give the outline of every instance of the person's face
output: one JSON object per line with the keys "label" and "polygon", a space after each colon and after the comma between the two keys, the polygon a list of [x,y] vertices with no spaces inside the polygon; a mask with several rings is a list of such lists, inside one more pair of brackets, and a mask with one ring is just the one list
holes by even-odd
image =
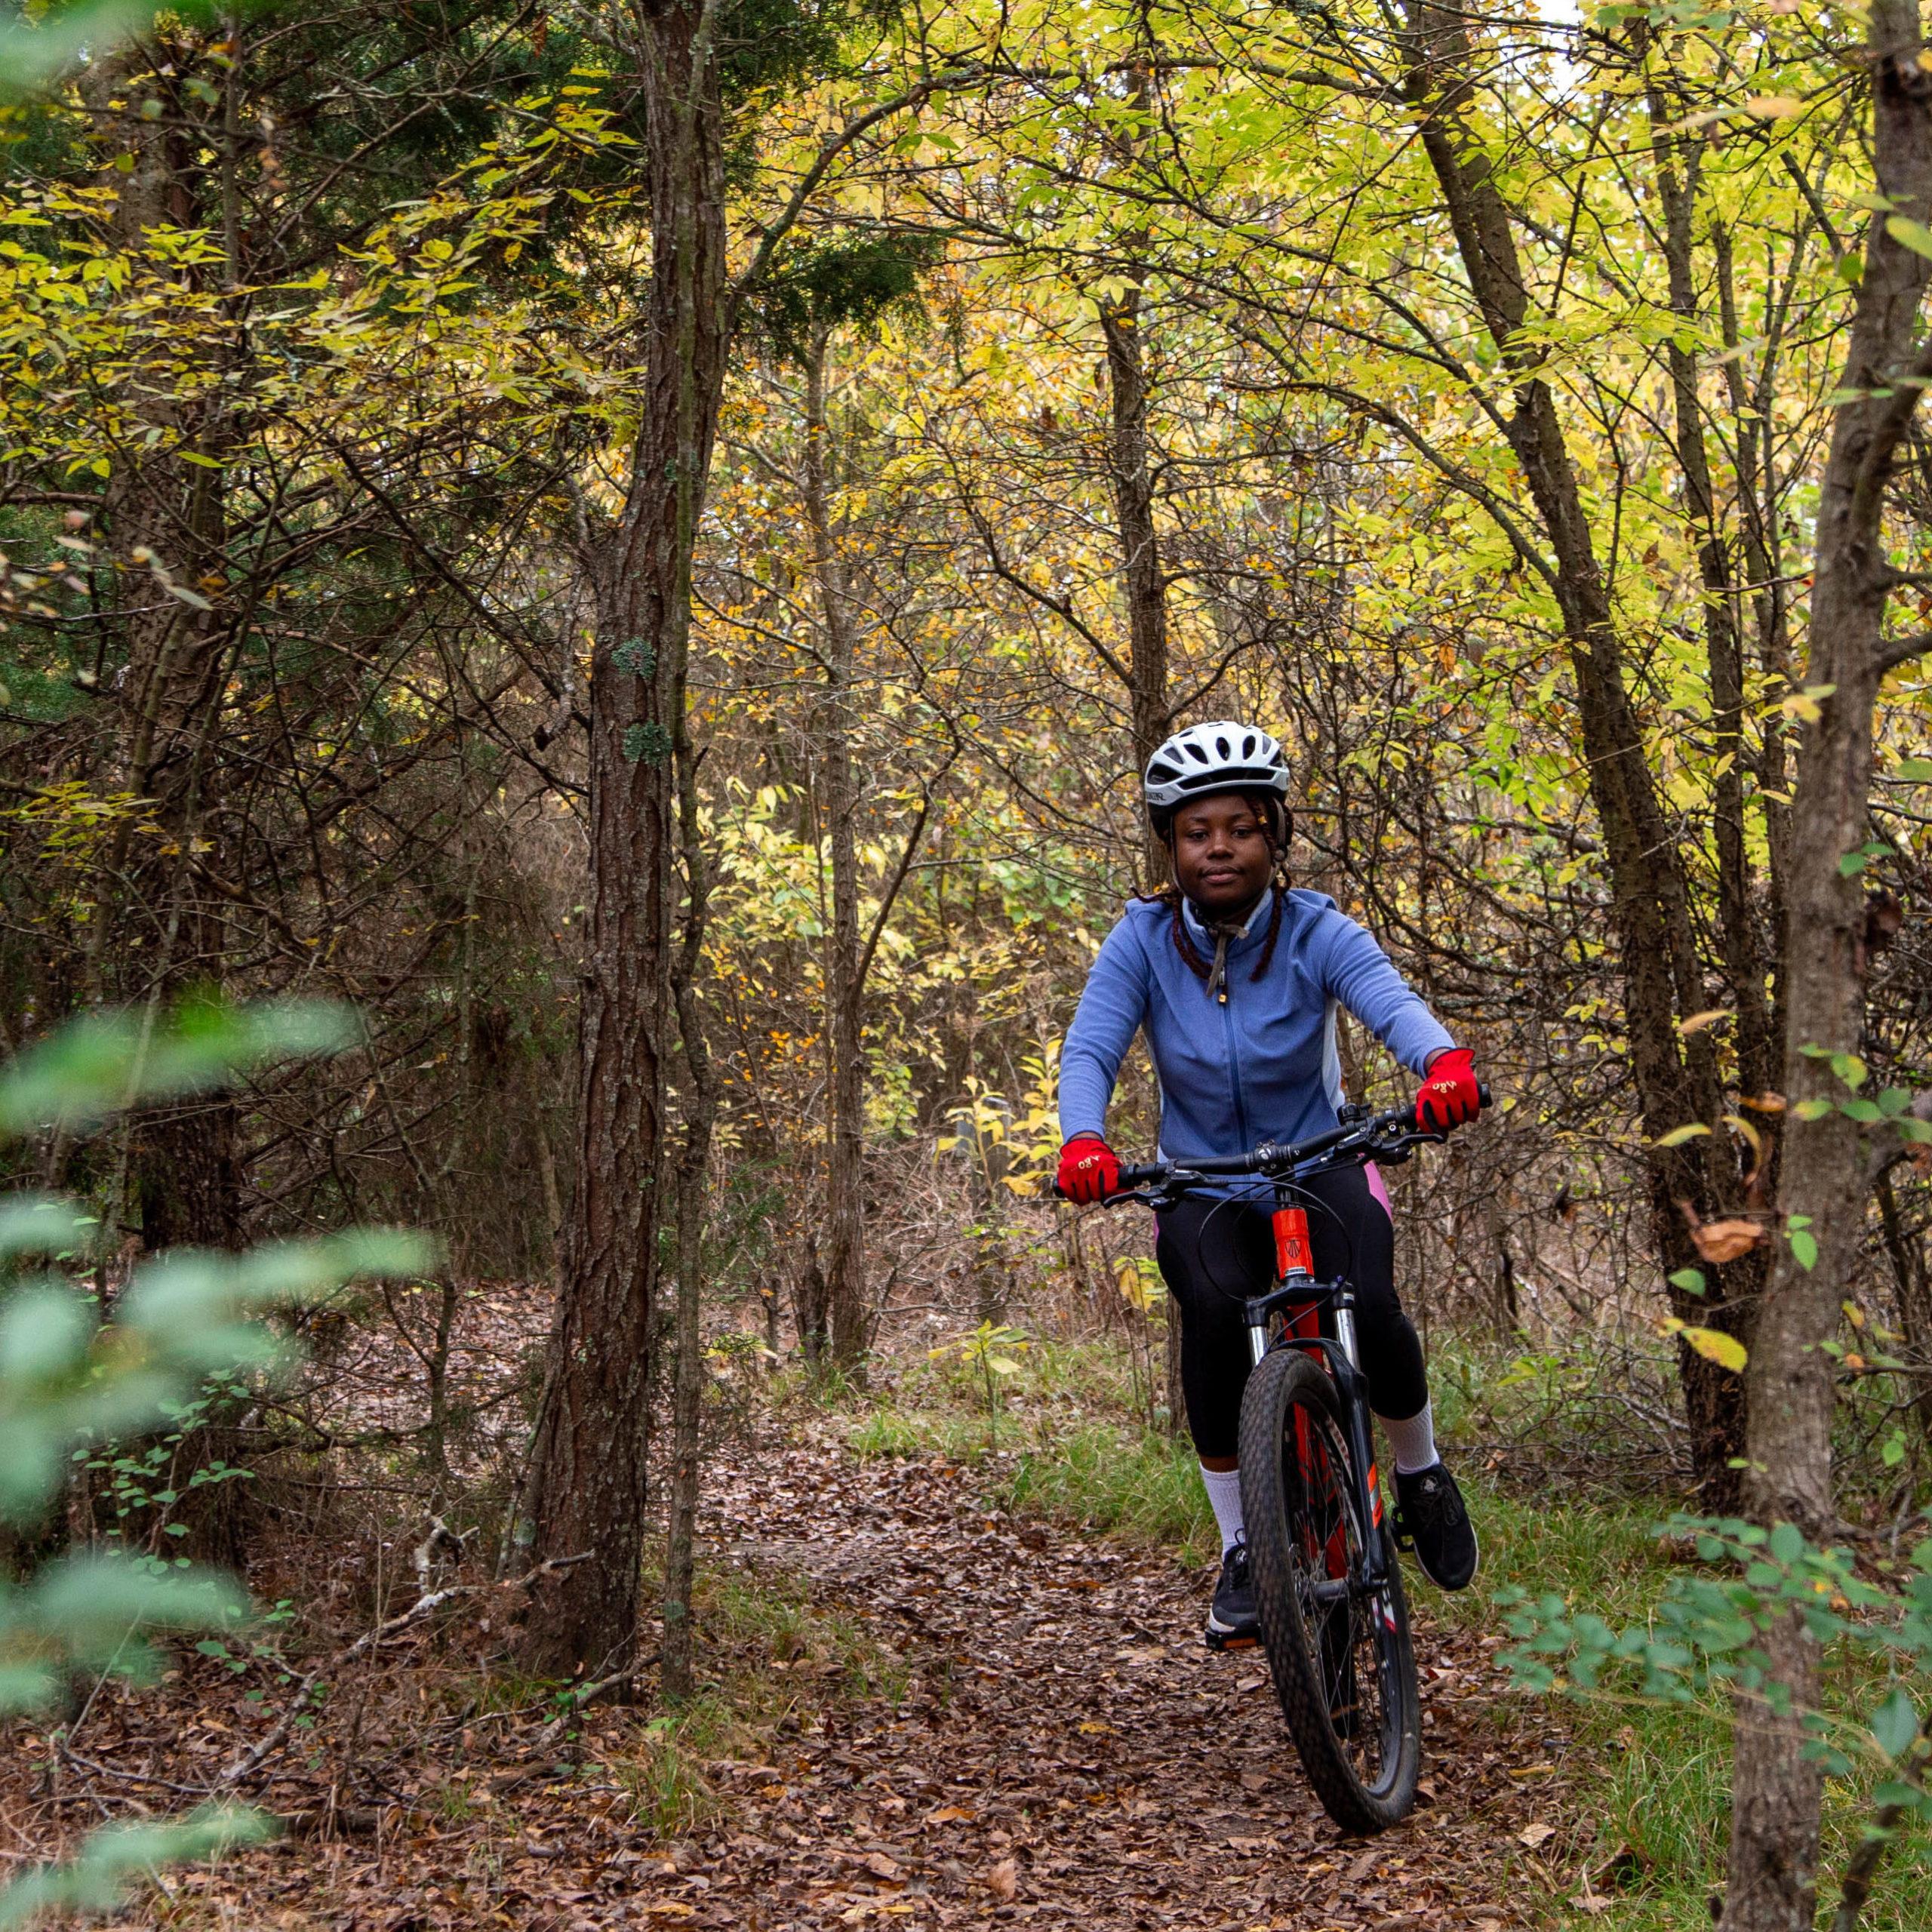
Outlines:
{"label": "person's face", "polygon": [[1174,822],[1173,853],[1177,881],[1183,891],[1202,911],[1217,917],[1240,912],[1256,901],[1269,883],[1274,854],[1267,835],[1266,820],[1258,808],[1241,795],[1229,792],[1185,804],[1177,810]]}

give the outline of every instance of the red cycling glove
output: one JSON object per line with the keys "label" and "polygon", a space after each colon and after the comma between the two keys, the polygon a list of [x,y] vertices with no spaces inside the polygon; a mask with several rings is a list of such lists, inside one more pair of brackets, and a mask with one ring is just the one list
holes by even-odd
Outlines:
{"label": "red cycling glove", "polygon": [[1120,1163],[1103,1137],[1090,1133],[1076,1136],[1063,1145],[1055,1182],[1057,1192],[1072,1201],[1084,1204],[1097,1204],[1118,1187]]}
{"label": "red cycling glove", "polygon": [[1431,1063],[1423,1084],[1417,1094],[1415,1112],[1417,1127],[1425,1132],[1443,1133],[1475,1119],[1480,1109],[1480,1094],[1470,1051],[1454,1048],[1440,1053]]}

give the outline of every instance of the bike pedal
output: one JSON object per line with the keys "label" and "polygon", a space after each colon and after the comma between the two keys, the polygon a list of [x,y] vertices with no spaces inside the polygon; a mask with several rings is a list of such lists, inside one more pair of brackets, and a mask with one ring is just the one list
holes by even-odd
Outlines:
{"label": "bike pedal", "polygon": [[1259,1647],[1259,1636],[1223,1633],[1209,1629],[1204,1632],[1204,1640],[1207,1647],[1217,1654],[1247,1651]]}

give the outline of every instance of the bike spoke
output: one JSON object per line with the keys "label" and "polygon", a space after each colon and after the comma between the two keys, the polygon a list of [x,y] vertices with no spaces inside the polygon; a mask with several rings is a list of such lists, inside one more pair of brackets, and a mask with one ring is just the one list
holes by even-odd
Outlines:
{"label": "bike spoke", "polygon": [[1348,1476],[1346,1451],[1331,1419],[1298,1404],[1291,1410],[1283,1444],[1284,1492],[1294,1503],[1289,1517],[1295,1528],[1297,1584],[1316,1681],[1321,1685],[1333,1730],[1365,1786],[1376,1788],[1398,1742],[1392,1734],[1395,1702],[1384,1676],[1389,1666],[1385,1637],[1395,1624],[1386,1590],[1367,1589],[1358,1580],[1364,1565],[1364,1542]]}

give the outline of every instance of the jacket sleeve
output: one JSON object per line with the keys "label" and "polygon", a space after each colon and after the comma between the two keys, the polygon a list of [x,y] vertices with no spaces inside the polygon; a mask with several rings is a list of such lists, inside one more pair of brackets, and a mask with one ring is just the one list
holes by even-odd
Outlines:
{"label": "jacket sleeve", "polygon": [[1420,1075],[1435,1053],[1454,1047],[1454,1039],[1395,968],[1374,938],[1363,928],[1339,912],[1331,912],[1322,922],[1324,943],[1319,954],[1321,983],[1327,992],[1372,1032],[1404,1067]]}
{"label": "jacket sleeve", "polygon": [[1083,1133],[1101,1134],[1121,1063],[1146,1014],[1148,1001],[1148,966],[1143,949],[1124,919],[1109,934],[1097,956],[1063,1047],[1060,1064],[1059,1103],[1063,1140]]}

